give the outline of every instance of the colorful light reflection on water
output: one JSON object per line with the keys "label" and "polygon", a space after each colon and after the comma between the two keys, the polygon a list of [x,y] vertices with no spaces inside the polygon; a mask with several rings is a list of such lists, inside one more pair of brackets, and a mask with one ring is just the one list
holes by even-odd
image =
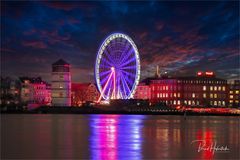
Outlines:
{"label": "colorful light reflection on water", "polygon": [[132,116],[122,117],[118,115],[94,115],[90,117],[90,124],[92,131],[90,137],[90,150],[92,151],[91,158],[94,159],[107,159],[111,160],[127,158],[130,159],[142,159],[141,151],[142,147],[141,148],[142,142],[142,137],[141,133],[142,123],[144,116],[134,116],[133,120]]}

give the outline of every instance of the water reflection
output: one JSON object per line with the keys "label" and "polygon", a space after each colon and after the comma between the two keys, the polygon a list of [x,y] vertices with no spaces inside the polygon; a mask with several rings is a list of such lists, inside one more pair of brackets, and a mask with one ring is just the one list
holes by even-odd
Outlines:
{"label": "water reflection", "polygon": [[144,116],[130,116],[108,115],[94,115],[90,117],[90,124],[91,130],[90,141],[91,159],[107,159],[111,160],[128,158],[129,159],[141,159],[142,147],[141,148],[142,140],[141,133],[142,123]]}

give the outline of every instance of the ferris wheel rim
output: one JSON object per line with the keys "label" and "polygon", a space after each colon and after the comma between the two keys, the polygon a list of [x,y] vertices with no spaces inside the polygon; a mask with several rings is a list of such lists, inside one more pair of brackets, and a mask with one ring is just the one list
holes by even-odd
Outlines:
{"label": "ferris wheel rim", "polygon": [[[133,82],[132,87],[129,95],[127,98],[127,99],[132,98],[136,90],[136,88],[139,82],[140,78],[140,58],[138,50],[133,40],[127,35],[123,33],[119,33],[113,33],[108,36],[104,40],[101,44],[98,50],[97,55],[96,61],[95,64],[95,78],[97,85],[98,89],[100,92],[101,93],[103,91],[103,87],[100,80],[100,70],[99,72],[102,56],[104,53],[104,51],[108,45],[111,41],[117,38],[122,38],[128,41],[133,49],[134,50],[134,54],[136,63],[135,68],[136,66],[136,71],[134,83]],[[106,99],[105,95],[103,93],[103,98]]]}

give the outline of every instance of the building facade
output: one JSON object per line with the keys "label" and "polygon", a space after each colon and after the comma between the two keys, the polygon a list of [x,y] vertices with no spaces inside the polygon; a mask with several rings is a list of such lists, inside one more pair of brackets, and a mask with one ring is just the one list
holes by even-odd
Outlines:
{"label": "building facade", "polygon": [[228,101],[227,100],[228,91],[227,87],[227,81],[219,78],[216,78],[213,72],[198,72],[196,77],[190,77],[162,78],[155,79],[150,81],[151,95],[151,102],[155,103],[160,102],[164,102],[170,106],[203,106],[201,107],[216,106],[223,107],[227,106]]}
{"label": "building facade", "polygon": [[240,80],[234,80],[234,82],[233,83],[229,83],[229,96],[228,94],[229,102],[229,106],[232,107],[240,107],[240,102],[239,104],[240,98],[240,92],[239,94],[240,90]]}
{"label": "building facade", "polygon": [[35,78],[24,77],[20,77],[21,85],[21,102],[25,104],[35,104],[46,105],[50,105],[51,103],[51,90],[49,84],[44,81],[39,77]]}
{"label": "building facade", "polygon": [[6,78],[1,77],[0,89],[1,93],[0,92],[1,97],[0,101],[0,105],[4,105],[19,104],[20,102],[20,98],[21,84],[19,80],[16,80],[9,77],[4,77]]}
{"label": "building facade", "polygon": [[89,102],[96,102],[100,96],[100,94],[95,84],[91,83],[72,83],[72,97],[72,105],[75,106],[80,106],[84,103]]}
{"label": "building facade", "polygon": [[137,86],[136,91],[134,95],[134,99],[142,99],[146,100],[151,98],[151,89],[148,84],[147,86],[145,83],[141,83]]}
{"label": "building facade", "polygon": [[52,64],[52,104],[54,106],[71,106],[71,79],[70,68],[70,64],[65,61],[61,59],[58,60],[58,61]]}

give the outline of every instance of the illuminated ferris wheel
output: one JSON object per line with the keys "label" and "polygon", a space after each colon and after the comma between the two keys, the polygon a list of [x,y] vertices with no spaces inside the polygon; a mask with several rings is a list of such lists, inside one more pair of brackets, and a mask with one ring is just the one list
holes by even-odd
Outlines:
{"label": "illuminated ferris wheel", "polygon": [[128,36],[124,34],[120,33],[114,33],[107,37],[102,44],[98,52],[96,60],[95,69],[95,76],[97,85],[99,90],[101,94],[98,101],[99,102],[102,98],[106,100],[113,99],[127,99],[132,98],[140,79],[140,61],[138,49],[132,39]]}

